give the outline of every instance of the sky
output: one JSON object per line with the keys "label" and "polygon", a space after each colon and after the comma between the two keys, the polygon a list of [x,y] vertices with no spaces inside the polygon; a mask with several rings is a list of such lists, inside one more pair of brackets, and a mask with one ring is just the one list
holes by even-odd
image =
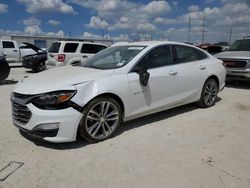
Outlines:
{"label": "sky", "polygon": [[250,0],[158,0],[153,1],[145,0],[55,0],[0,0],[0,35],[15,34],[68,37],[95,38],[99,39],[104,38],[122,41],[129,41],[149,39],[158,40],[165,40],[200,43],[202,40],[202,30],[204,30],[204,41],[209,42],[230,41],[230,30],[232,31],[231,36],[232,40],[246,36],[250,36]]}

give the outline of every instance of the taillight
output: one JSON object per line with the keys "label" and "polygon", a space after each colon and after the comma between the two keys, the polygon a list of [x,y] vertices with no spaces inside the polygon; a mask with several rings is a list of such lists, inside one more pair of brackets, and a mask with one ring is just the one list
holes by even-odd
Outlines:
{"label": "taillight", "polygon": [[64,62],[65,60],[65,54],[58,54],[58,62]]}

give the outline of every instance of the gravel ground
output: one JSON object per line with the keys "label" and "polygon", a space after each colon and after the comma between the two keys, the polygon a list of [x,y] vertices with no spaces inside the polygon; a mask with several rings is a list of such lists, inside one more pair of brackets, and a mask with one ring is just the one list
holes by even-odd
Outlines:
{"label": "gravel ground", "polygon": [[127,188],[136,187],[150,188],[155,187],[181,188],[185,187],[190,188],[250,188],[250,82],[230,83],[219,95],[220,99],[214,107],[207,109],[201,109],[192,104],[159,113],[126,123],[121,127],[115,137],[106,141],[95,144],[88,144],[80,139],[74,143],[62,144],[53,144],[34,141],[26,138],[20,134],[16,127],[12,126],[10,103],[10,95],[15,83],[26,75],[35,74],[22,68],[14,68],[6,81],[0,82],[0,160],[0,170],[11,161],[24,161],[24,165],[0,184],[0,188],[19,187],[57,187],[112,188],[123,187]]}

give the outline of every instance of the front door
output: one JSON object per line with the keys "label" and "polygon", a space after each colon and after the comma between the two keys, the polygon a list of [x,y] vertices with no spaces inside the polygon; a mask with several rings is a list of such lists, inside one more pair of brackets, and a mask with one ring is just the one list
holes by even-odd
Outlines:
{"label": "front door", "polygon": [[20,54],[18,46],[16,45],[15,44],[13,41],[2,41],[2,43],[4,54],[6,58],[7,61],[10,62],[18,62],[20,59]]}
{"label": "front door", "polygon": [[[130,94],[130,99],[131,109],[130,107],[131,116],[134,116],[156,110],[163,107],[174,105],[174,103],[178,102],[176,96],[179,92],[179,79],[177,79],[177,74],[176,65],[173,64],[172,52],[171,51],[171,46],[165,45],[156,48],[149,52],[132,70],[128,75]],[[140,69],[141,67],[145,67],[150,74],[148,83],[145,87],[140,83],[139,76],[136,70]]]}

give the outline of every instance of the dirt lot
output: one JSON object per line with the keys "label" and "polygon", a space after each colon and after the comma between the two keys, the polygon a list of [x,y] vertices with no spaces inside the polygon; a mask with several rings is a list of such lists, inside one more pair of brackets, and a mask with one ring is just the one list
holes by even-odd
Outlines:
{"label": "dirt lot", "polygon": [[250,188],[250,82],[231,83],[219,95],[220,99],[214,107],[207,109],[201,109],[193,104],[163,112],[129,122],[123,125],[117,135],[113,138],[103,142],[89,145],[81,139],[74,143],[62,144],[52,144],[39,142],[22,137],[16,127],[12,126],[10,103],[10,94],[16,82],[25,76],[33,73],[26,72],[23,68],[14,68],[7,80],[0,83],[0,170],[11,161],[24,161],[24,165],[0,184],[0,188],[15,187],[79,187],[84,188],[93,187],[123,187],[137,187],[150,188],[154,187],[189,188]]}

